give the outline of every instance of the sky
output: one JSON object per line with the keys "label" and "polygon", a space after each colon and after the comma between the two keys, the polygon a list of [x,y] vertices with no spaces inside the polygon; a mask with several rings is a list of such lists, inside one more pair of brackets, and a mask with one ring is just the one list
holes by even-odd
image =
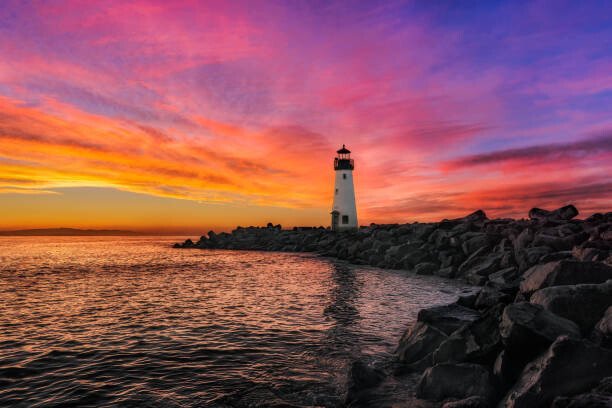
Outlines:
{"label": "sky", "polygon": [[237,225],[329,225],[332,201],[334,152],[344,143],[352,152],[359,224],[428,221],[459,217],[481,208],[491,217],[525,217],[530,207],[554,208],[573,202],[584,216],[612,209],[612,5],[607,1],[435,1],[104,1],[5,1],[0,2],[0,229],[71,227],[80,228],[119,228],[145,232],[190,233],[230,229]]}

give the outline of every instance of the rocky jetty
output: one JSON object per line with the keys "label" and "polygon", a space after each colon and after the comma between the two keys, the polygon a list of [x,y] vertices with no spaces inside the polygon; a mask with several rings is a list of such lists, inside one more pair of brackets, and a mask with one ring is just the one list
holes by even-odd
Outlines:
{"label": "rocky jetty", "polygon": [[[279,226],[238,228],[230,233],[209,233],[196,242],[189,240],[174,246],[178,248],[199,248],[313,252],[359,264],[407,270],[413,273],[459,279],[481,288],[473,293],[459,298],[456,303],[421,310],[416,321],[401,337],[396,353],[399,369],[387,374],[422,373],[416,392],[417,397],[445,407],[612,407],[612,236],[612,213],[596,214],[586,219],[576,219],[579,210],[570,205],[551,211],[535,208],[529,211],[527,219],[488,219],[482,210],[462,218],[430,223],[371,225],[352,232],[335,233],[325,228],[299,228],[284,230]],[[350,372],[360,396],[380,382],[381,372],[363,369],[357,364]]]}

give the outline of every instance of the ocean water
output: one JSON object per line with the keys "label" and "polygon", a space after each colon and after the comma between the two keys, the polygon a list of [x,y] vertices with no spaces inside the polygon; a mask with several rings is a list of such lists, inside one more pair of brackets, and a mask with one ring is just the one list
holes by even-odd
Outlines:
{"label": "ocean water", "polygon": [[[177,250],[169,246],[185,237],[0,237],[0,406],[46,407],[59,406],[191,407],[210,406],[267,406],[282,402],[299,406],[342,406],[349,363],[357,358],[377,361],[392,360],[392,353],[405,327],[415,320],[419,308],[452,301],[465,285],[432,277],[413,276],[405,272],[354,266],[308,254],[210,250]],[[396,399],[402,395],[399,384],[391,384]]]}

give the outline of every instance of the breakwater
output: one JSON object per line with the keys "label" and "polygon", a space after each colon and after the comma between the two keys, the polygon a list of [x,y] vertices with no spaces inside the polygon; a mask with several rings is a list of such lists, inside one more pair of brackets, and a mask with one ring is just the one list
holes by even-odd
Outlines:
{"label": "breakwater", "polygon": [[362,399],[387,376],[412,372],[422,373],[415,394],[419,398],[449,407],[609,406],[612,391],[612,213],[596,214],[586,219],[575,219],[579,211],[572,205],[549,211],[535,208],[529,211],[527,219],[488,219],[483,211],[477,211],[463,218],[430,223],[371,225],[354,232],[335,233],[323,228],[284,230],[279,226],[237,228],[231,233],[210,233],[196,242],[188,240],[174,247],[314,252],[352,262],[384,268],[405,269],[413,273],[459,279],[481,287],[479,291],[459,298],[455,303],[421,310],[416,323],[407,329],[397,345],[398,368],[389,373],[374,366],[358,362],[351,368],[347,404]]}

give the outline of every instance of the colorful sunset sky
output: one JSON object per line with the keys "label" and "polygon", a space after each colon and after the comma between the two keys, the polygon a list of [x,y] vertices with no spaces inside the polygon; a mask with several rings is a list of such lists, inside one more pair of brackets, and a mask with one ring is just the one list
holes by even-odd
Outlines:
{"label": "colorful sunset sky", "polygon": [[531,206],[553,208],[573,202],[585,216],[612,208],[612,1],[338,1],[5,1],[0,2],[0,229],[72,227],[79,228],[119,228],[146,232],[193,233],[229,229],[236,225],[328,225],[333,193],[333,156],[342,143],[353,151],[359,223],[429,221],[461,216],[480,208],[491,217],[524,217]]}

